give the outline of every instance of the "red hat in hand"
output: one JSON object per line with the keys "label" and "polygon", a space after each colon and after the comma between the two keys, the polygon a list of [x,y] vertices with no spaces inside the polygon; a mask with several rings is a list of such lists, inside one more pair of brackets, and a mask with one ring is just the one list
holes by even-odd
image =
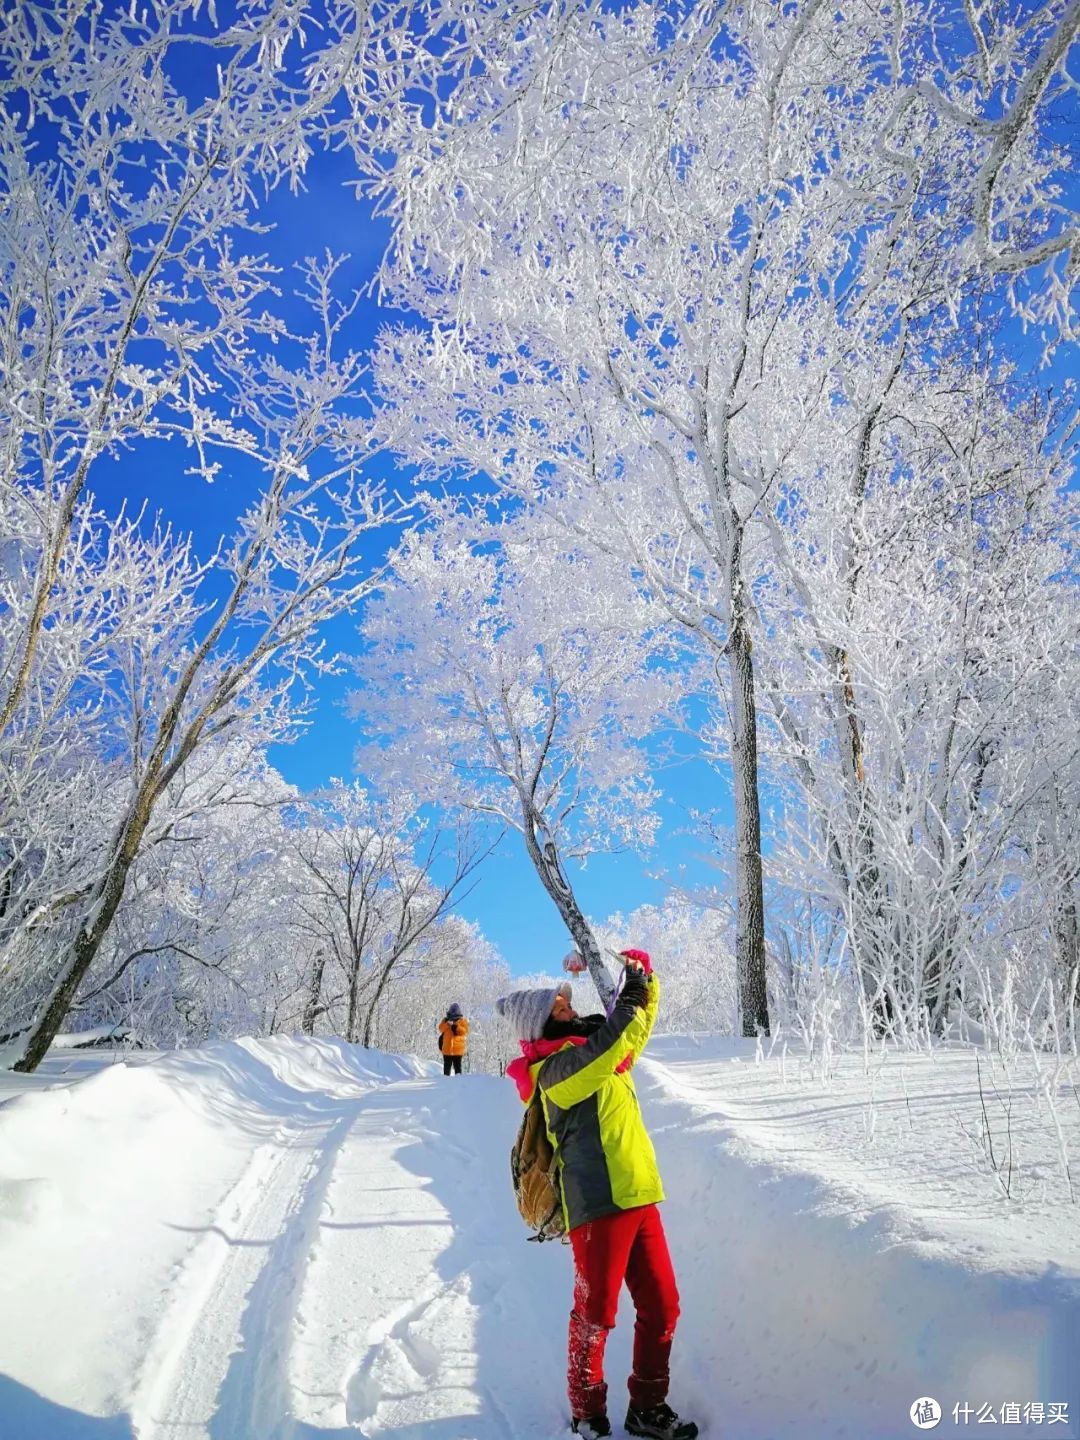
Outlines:
{"label": "red hat in hand", "polygon": [[640,964],[647,975],[653,974],[651,959],[649,953],[641,949],[631,948],[619,952],[619,957],[628,960],[635,961]]}

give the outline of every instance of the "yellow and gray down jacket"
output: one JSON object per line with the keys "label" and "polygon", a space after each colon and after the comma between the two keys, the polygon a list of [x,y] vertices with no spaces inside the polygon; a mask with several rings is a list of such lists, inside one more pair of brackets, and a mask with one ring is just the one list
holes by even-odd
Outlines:
{"label": "yellow and gray down jacket", "polygon": [[609,1214],[665,1199],[652,1143],[645,1128],[630,1070],[648,1041],[655,1022],[659,1000],[659,984],[654,976],[649,982],[647,1004],[643,1009],[624,999],[617,1002],[609,1019],[582,1044],[570,1044],[530,1068],[534,1082],[539,1084],[548,1133],[561,1169],[562,1194],[567,1230]]}

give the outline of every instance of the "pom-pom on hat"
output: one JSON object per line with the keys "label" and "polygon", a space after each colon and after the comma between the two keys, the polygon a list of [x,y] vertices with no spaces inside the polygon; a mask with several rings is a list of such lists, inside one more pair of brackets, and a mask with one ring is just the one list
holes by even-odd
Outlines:
{"label": "pom-pom on hat", "polygon": [[564,982],[555,987],[519,990],[497,1000],[495,1009],[511,1026],[520,1040],[531,1041],[541,1038],[544,1026],[559,995],[570,1001],[572,990],[570,982]]}

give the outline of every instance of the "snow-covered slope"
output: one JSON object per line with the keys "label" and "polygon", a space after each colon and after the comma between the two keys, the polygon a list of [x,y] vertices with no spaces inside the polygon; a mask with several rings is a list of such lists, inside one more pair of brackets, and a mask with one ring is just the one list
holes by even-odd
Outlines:
{"label": "snow-covered slope", "polygon": [[[1014,1192],[1027,1200],[1005,1200],[988,1163],[979,1164],[956,1120],[973,1127],[981,1111],[974,1055],[970,1050],[942,1051],[932,1056],[835,1056],[825,1077],[817,1065],[789,1056],[756,1061],[752,1042],[657,1040],[639,1071],[638,1086],[668,1181],[667,1225],[679,1241],[684,1315],[695,1331],[683,1347],[683,1392],[701,1407],[714,1399],[731,1438],[765,1440],[769,1437],[848,1437],[863,1440],[916,1434],[909,1408],[921,1396],[935,1397],[945,1412],[940,1428],[956,1431],[952,1407],[970,1405],[969,1425],[990,1406],[999,1425],[1005,1405],[1042,1404],[1044,1429],[1053,1403],[1067,1403],[1070,1420],[1048,1430],[1059,1436],[1080,1434],[1080,1215],[1064,1181],[1051,1187],[1052,1142],[1042,1131],[1050,1123],[1019,1061],[1012,1079]],[[1075,1146],[1080,1128],[1065,1111]],[[995,1104],[983,1055],[984,1086]],[[1071,1093],[1061,1101],[1080,1113]]]}
{"label": "snow-covered slope", "polygon": [[[415,1440],[542,1440],[564,1432],[563,1352],[571,1275],[567,1249],[527,1244],[510,1197],[507,1156],[520,1111],[512,1085],[489,1076],[444,1080],[426,1062],[367,1054],[337,1043],[277,1040],[220,1045],[151,1062],[80,1058],[64,1086],[42,1088],[72,1063],[15,1086],[28,1092],[0,1109],[0,1430],[10,1440],[342,1440],[364,1434]],[[1023,1111],[1023,1075],[1013,1075],[1019,1200],[1001,1197],[993,1173],[965,1160],[948,1131],[971,1107],[972,1056],[903,1059],[903,1074],[845,1056],[823,1074],[788,1055],[756,1063],[752,1045],[661,1039],[639,1069],[639,1089],[669,1190],[664,1212],[684,1296],[672,1400],[728,1439],[886,1440],[915,1433],[907,1411],[919,1395],[938,1398],[951,1431],[953,1404],[988,1405],[1043,1403],[1046,1432],[1066,1438],[1080,1434],[1080,1270],[1075,1207],[1049,1171],[1033,1175]],[[619,1405],[632,1327],[621,1323],[609,1348],[613,1401]],[[1070,1402],[1071,1423],[1048,1425],[1049,1404]]]}

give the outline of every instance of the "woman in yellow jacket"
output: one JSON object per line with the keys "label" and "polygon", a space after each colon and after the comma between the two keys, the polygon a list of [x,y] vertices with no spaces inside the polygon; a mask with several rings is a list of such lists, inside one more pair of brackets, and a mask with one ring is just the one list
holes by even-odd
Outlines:
{"label": "woman in yellow jacket", "polygon": [[667,1403],[670,1352],[679,1312],[678,1292],[658,1206],[665,1199],[655,1154],[640,1111],[631,1070],[650,1038],[659,1005],[659,989],[647,951],[623,950],[625,977],[610,1014],[579,1017],[571,1004],[570,986],[518,991],[497,1001],[496,1008],[515,1030],[523,1053],[506,1068],[527,1104],[538,1087],[547,1130],[559,1168],[565,1222],[574,1257],[575,1280],[568,1349],[568,1386],[573,1434],[598,1440],[613,1434],[607,1408],[604,1356],[607,1337],[615,1322],[620,1290],[625,1282],[637,1309],[626,1432],[654,1440],[697,1440],[698,1425],[680,1418]]}
{"label": "woman in yellow jacket", "polygon": [[455,1002],[449,1006],[445,1016],[438,1027],[439,1035],[439,1047],[443,1057],[444,1076],[462,1073],[462,1060],[467,1050],[468,1022],[463,1015],[460,1005]]}

